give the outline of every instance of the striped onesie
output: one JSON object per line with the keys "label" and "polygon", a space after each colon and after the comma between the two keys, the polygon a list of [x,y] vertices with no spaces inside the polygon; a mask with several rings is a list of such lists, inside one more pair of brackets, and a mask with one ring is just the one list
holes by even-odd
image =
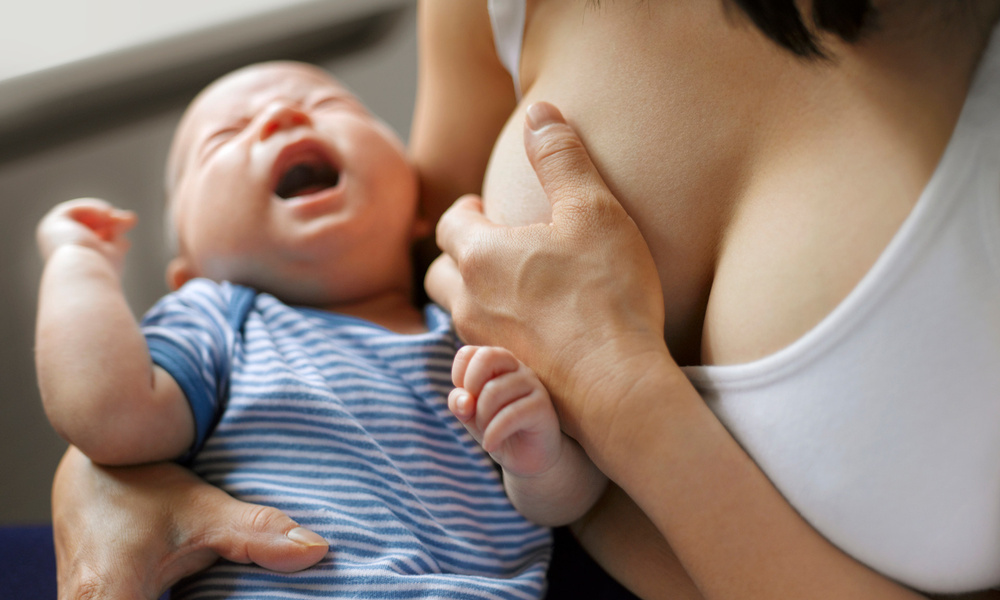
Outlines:
{"label": "striped onesie", "polygon": [[186,393],[196,419],[197,441],[189,461],[196,473],[242,500],[276,506],[329,541],[332,549],[317,566],[299,573],[277,575],[254,566],[222,562],[176,587],[173,598],[537,598],[543,596],[551,544],[550,531],[527,522],[509,503],[493,463],[447,408],[451,364],[457,343],[447,315],[434,305],[426,309],[427,334],[400,335],[363,320],[309,308],[289,307],[271,296],[240,286],[197,279],[161,300],[143,319],[143,328],[154,362],[168,371]]}

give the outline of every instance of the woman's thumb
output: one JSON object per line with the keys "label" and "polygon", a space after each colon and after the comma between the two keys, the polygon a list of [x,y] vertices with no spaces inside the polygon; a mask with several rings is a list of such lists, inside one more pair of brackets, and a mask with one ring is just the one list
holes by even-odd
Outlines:
{"label": "woman's thumb", "polygon": [[592,210],[612,206],[617,207],[617,202],[608,189],[577,132],[569,125],[556,107],[546,102],[537,102],[527,107],[524,132],[526,154],[552,207],[554,222],[558,222],[559,214],[592,214]]}
{"label": "woman's thumb", "polygon": [[318,562],[330,549],[326,540],[314,532],[299,525],[284,513],[276,508],[246,503],[236,500],[219,490],[219,494],[201,514],[212,522],[206,525],[207,536],[206,545],[224,559],[240,563],[254,563],[268,569],[283,572],[290,572],[304,569]]}

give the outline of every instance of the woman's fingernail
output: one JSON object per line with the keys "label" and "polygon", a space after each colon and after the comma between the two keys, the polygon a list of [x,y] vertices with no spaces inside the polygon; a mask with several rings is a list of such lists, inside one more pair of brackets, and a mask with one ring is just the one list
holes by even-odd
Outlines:
{"label": "woman's fingernail", "polygon": [[321,546],[326,546],[328,545],[325,539],[314,532],[302,527],[296,527],[286,533],[286,537],[299,544],[310,547]]}
{"label": "woman's fingernail", "polygon": [[561,113],[552,105],[546,102],[537,102],[530,105],[526,111],[526,121],[529,128],[535,132],[551,124],[556,123],[563,122]]}

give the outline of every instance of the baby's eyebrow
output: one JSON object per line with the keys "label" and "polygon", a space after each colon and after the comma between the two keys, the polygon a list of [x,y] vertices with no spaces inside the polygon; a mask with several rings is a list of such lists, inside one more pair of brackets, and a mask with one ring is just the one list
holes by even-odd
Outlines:
{"label": "baby's eyebrow", "polygon": [[329,93],[318,95],[313,99],[310,100],[309,107],[315,107],[328,101],[338,101],[358,109],[367,114],[370,114],[368,107],[355,95],[345,90],[334,93]]}
{"label": "baby's eyebrow", "polygon": [[207,130],[208,132],[198,139],[195,145],[188,152],[194,155],[199,160],[204,160],[208,153],[206,148],[211,146],[212,141],[222,135],[232,133],[232,135],[236,135],[242,132],[250,122],[251,120],[247,118],[242,118],[238,120],[230,122],[225,125],[221,125]]}

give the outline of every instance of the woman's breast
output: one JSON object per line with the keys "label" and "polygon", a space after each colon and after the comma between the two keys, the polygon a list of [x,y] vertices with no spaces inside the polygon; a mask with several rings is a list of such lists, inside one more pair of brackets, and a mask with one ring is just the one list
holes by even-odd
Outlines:
{"label": "woman's breast", "polygon": [[[738,170],[730,167],[734,145],[721,130],[701,126],[706,116],[689,104],[686,112],[649,91],[649,78],[638,84],[612,79],[613,65],[605,65],[606,73],[593,73],[594,65],[585,68],[568,64],[566,68],[550,70],[534,79],[495,144],[484,180],[483,195],[486,214],[491,220],[513,226],[550,220],[550,204],[525,154],[523,134],[525,108],[534,101],[545,100],[555,104],[580,135],[604,181],[640,228],[657,264],[667,307],[666,335],[672,351],[681,363],[698,363],[701,331],[727,199],[732,196]],[[579,94],[580,85],[593,77],[604,80],[600,93]]]}
{"label": "woman's breast", "polygon": [[485,175],[482,194],[486,216],[495,222],[513,226],[549,221],[551,213],[549,202],[525,154],[522,131],[525,105],[522,103],[506,124],[494,147]]}

